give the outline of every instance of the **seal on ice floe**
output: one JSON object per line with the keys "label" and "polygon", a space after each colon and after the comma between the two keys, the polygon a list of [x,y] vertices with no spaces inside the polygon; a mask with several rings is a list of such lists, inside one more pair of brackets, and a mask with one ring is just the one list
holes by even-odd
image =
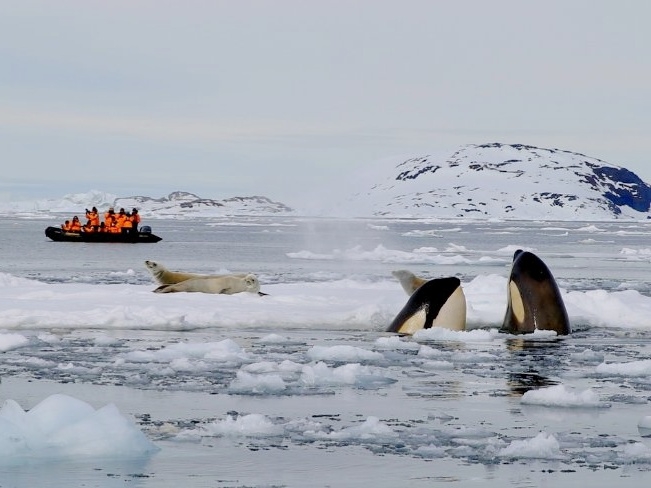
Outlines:
{"label": "seal on ice floe", "polygon": [[[225,276],[223,275],[209,275],[183,272],[170,270],[161,264],[150,260],[146,260],[145,265],[157,282],[162,285],[175,284],[189,279],[202,278],[207,278],[217,276]],[[232,276],[244,277],[247,274],[236,274]]]}
{"label": "seal on ice floe", "polygon": [[412,295],[418,288],[427,282],[427,280],[416,276],[415,274],[407,270],[396,270],[392,271],[392,275],[399,280],[400,283],[404,290],[408,295]]}
{"label": "seal on ice floe", "polygon": [[537,255],[527,251],[517,250],[514,254],[507,290],[507,308],[503,324],[499,331],[514,334],[532,333],[536,330],[554,330],[560,335],[567,335],[571,333],[571,327],[565,306],[560,292],[552,273],[546,265]]}
{"label": "seal on ice floe", "polygon": [[199,292],[215,294],[233,294],[243,292],[248,292],[260,294],[260,285],[256,276],[252,274],[248,274],[243,276],[237,275],[218,275],[187,279],[178,283],[161,285],[153,291],[157,293],[192,292]]}
{"label": "seal on ice floe", "polygon": [[[259,291],[260,287],[259,281],[255,275],[249,273],[214,275],[199,274],[168,270],[165,266],[154,261],[146,260],[145,265],[151,273],[154,279],[161,285],[153,291],[159,293],[186,292],[197,292],[221,294],[232,294],[246,291],[256,293],[261,296],[266,296],[267,294]],[[207,283],[200,283],[201,280],[207,280]],[[190,280],[192,283],[182,284]]]}
{"label": "seal on ice floe", "polygon": [[410,297],[406,304],[388,327],[387,332],[394,332],[402,334],[412,334],[421,329],[427,329],[433,327],[441,327],[458,331],[465,330],[466,322],[466,301],[459,278],[453,277],[447,277],[429,280],[417,288]]}

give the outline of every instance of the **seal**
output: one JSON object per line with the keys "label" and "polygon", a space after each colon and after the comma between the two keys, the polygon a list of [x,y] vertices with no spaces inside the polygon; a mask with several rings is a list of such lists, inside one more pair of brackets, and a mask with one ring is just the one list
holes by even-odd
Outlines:
{"label": "seal", "polygon": [[[145,265],[157,282],[162,285],[174,284],[191,279],[200,278],[207,278],[219,276],[229,276],[227,275],[210,275],[190,273],[170,270],[161,264],[150,260],[146,260]],[[232,276],[244,277],[248,274],[233,274]]]}
{"label": "seal", "polygon": [[531,333],[537,330],[551,330],[560,335],[567,335],[571,333],[571,327],[565,306],[560,291],[550,270],[540,258],[531,252],[520,250],[516,250],[514,255],[507,288],[507,308],[504,320],[500,331],[513,334],[522,334]]}
{"label": "seal", "polygon": [[242,292],[247,292],[260,294],[260,285],[256,276],[252,274],[248,274],[243,276],[237,275],[226,275],[201,277],[188,279],[172,284],[161,285],[153,291],[157,293],[190,292],[198,292],[214,294],[226,294],[230,295]]}
{"label": "seal", "polygon": [[392,275],[398,279],[402,287],[407,294],[411,296],[418,288],[427,282],[427,280],[416,276],[415,274],[407,270],[396,270],[392,271]]}
{"label": "seal", "polygon": [[412,294],[403,308],[394,319],[387,329],[388,332],[410,335],[421,329],[428,329],[432,327],[440,327],[460,331],[465,330],[466,324],[466,299],[459,279],[455,277],[448,277],[429,280],[422,285]]}

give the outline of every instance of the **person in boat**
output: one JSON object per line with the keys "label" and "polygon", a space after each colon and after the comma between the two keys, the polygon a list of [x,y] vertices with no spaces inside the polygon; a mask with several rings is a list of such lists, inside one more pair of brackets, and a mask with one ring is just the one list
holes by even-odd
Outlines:
{"label": "person in boat", "polygon": [[122,235],[123,234],[129,234],[132,232],[133,228],[133,223],[131,219],[131,215],[128,211],[126,214],[126,218],[122,220],[120,227]]}
{"label": "person in boat", "polygon": [[125,220],[127,219],[127,216],[124,208],[120,208],[120,210],[116,217],[116,221],[119,228],[121,229],[123,225]]}
{"label": "person in boat", "polygon": [[91,233],[96,232],[98,227],[91,225],[91,221],[89,220],[88,219],[87,223],[82,226],[82,232],[87,233]]}
{"label": "person in boat", "polygon": [[115,222],[116,218],[113,207],[110,207],[108,211],[104,213],[104,218],[105,226],[109,229],[112,227]]}
{"label": "person in boat", "polygon": [[61,226],[62,230],[68,232],[70,229],[70,220],[66,220],[63,225],[62,223]]}
{"label": "person in boat", "polygon": [[133,231],[137,233],[139,225],[141,219],[137,209],[133,207],[130,217],[130,219],[132,223]]}
{"label": "person in boat", "polygon": [[116,234],[121,232],[121,229],[119,225],[118,224],[116,219],[114,219],[111,224],[106,226],[107,230],[107,232],[112,233],[116,233]]}
{"label": "person in boat", "polygon": [[102,233],[104,232],[108,232],[108,230],[106,226],[105,222],[101,222],[98,228],[98,232]]}
{"label": "person in boat", "polygon": [[82,226],[78,216],[75,215],[72,220],[69,227],[68,231],[71,232],[81,232]]}
{"label": "person in boat", "polygon": [[86,209],[86,213],[87,225],[89,225],[95,227],[99,227],[100,223],[100,221],[99,214],[97,209],[94,205],[91,210]]}

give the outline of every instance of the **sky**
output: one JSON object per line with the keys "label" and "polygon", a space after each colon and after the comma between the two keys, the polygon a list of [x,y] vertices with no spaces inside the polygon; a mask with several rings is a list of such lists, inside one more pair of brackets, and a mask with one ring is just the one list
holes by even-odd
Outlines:
{"label": "sky", "polygon": [[646,0],[551,0],[547,2],[463,0],[453,2],[432,0],[186,0],[6,0],[0,6],[0,146],[3,150],[0,200],[9,201],[98,190],[122,196],[143,195],[158,197],[181,189],[209,198],[261,195],[290,204],[323,195],[334,196],[342,181],[383,161],[390,161],[489,142],[520,143],[579,152],[634,171],[645,181],[651,182],[647,145],[651,127],[651,28],[651,3]]}

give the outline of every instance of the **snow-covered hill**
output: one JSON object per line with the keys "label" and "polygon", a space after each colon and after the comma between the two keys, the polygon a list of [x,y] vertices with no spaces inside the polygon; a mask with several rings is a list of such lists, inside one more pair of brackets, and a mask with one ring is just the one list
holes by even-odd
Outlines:
{"label": "snow-covered hill", "polygon": [[26,202],[0,203],[0,214],[7,215],[30,216],[38,216],[65,213],[82,217],[86,208],[97,207],[101,213],[113,206],[117,212],[121,207],[128,211],[134,208],[138,208],[141,215],[151,218],[175,218],[214,217],[250,215],[291,214],[293,210],[281,202],[275,202],[266,197],[259,196],[243,197],[234,197],[221,200],[203,198],[191,193],[178,191],[161,198],[143,196],[119,197],[115,195],[93,190],[87,193],[71,194],[66,195],[59,199],[49,199]]}
{"label": "snow-covered hill", "polygon": [[221,200],[202,198],[192,193],[176,191],[163,198],[155,198],[140,196],[116,198],[114,202],[114,207],[129,209],[134,207],[151,214],[161,217],[180,216],[203,217],[233,215],[259,215],[292,213],[292,209],[282,203],[273,201],[266,197],[261,196],[239,197],[234,197]]}
{"label": "snow-covered hill", "polygon": [[536,219],[559,220],[607,220],[619,218],[647,219],[651,203],[651,187],[631,171],[579,153],[555,149],[547,149],[518,144],[491,143],[482,145],[465,145],[451,154],[439,156],[428,155],[402,161],[385,170],[378,169],[368,182],[358,180],[358,187],[365,188],[355,193],[345,203],[345,213],[363,216],[455,218]]}

